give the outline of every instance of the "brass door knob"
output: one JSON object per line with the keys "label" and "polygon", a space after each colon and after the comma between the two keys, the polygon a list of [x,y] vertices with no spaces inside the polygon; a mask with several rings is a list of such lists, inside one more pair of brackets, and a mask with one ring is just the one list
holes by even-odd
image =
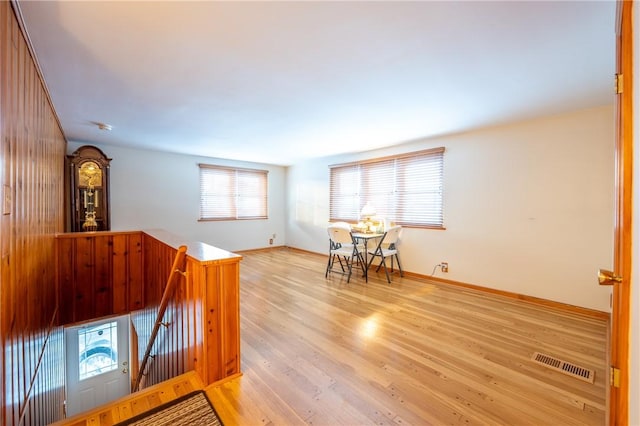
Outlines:
{"label": "brass door knob", "polygon": [[622,282],[622,277],[615,275],[612,271],[601,269],[599,269],[598,274],[598,281],[599,285],[613,285]]}

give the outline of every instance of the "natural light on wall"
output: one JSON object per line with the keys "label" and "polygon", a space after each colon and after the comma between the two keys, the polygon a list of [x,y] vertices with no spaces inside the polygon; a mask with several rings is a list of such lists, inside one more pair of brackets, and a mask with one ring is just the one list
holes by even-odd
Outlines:
{"label": "natural light on wall", "polygon": [[311,224],[319,226],[326,226],[329,215],[326,204],[326,188],[319,183],[309,183],[310,186],[298,185],[296,193],[295,209],[296,213],[295,217],[297,222]]}

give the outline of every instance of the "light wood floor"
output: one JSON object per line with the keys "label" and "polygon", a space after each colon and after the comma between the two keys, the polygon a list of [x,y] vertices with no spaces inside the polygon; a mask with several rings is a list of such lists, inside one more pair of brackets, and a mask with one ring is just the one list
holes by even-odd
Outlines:
{"label": "light wood floor", "polygon": [[[389,285],[383,274],[372,273],[367,285],[358,274],[347,285],[345,277],[334,273],[324,278],[326,257],[287,249],[245,253],[241,265],[241,329],[242,377],[209,389],[208,393],[226,424],[259,425],[279,424],[354,425],[374,424],[453,425],[605,425],[605,371],[606,321],[570,312],[476,291],[394,275]],[[595,384],[586,383],[532,362],[529,358],[536,350],[595,371]]]}

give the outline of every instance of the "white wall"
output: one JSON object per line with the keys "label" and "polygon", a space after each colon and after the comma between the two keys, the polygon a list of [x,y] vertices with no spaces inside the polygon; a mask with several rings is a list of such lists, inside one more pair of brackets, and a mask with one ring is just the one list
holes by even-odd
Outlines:
{"label": "white wall", "polygon": [[613,175],[614,119],[612,105],[573,113],[445,137],[420,141],[380,151],[320,159],[290,167],[287,174],[287,242],[290,246],[321,253],[327,252],[326,226],[328,219],[329,165],[361,159],[440,146],[445,146],[445,230],[404,229],[400,249],[404,270],[429,276],[440,261],[449,261],[450,273],[436,272],[436,276],[458,281],[608,312],[610,289],[599,287],[595,278],[598,267],[612,269],[613,239]]}
{"label": "white wall", "polygon": [[[163,229],[192,240],[201,241],[220,248],[231,251],[268,247],[272,234],[276,234],[274,245],[285,245],[285,171],[283,167],[210,158],[130,149],[94,144],[112,159],[110,171],[111,191],[111,230]],[[198,222],[199,212],[199,172],[198,163],[202,163],[268,170],[269,192],[269,220],[216,221]],[[69,155],[83,143],[69,143],[67,151]]]}

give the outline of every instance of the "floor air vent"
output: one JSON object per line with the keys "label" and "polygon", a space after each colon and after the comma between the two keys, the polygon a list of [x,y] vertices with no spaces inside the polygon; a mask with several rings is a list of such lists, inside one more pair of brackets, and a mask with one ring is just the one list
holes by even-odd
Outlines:
{"label": "floor air vent", "polygon": [[532,355],[532,360],[537,363],[545,366],[562,373],[589,383],[593,384],[595,380],[595,372],[593,371],[562,360],[560,360],[551,356],[537,352]]}

